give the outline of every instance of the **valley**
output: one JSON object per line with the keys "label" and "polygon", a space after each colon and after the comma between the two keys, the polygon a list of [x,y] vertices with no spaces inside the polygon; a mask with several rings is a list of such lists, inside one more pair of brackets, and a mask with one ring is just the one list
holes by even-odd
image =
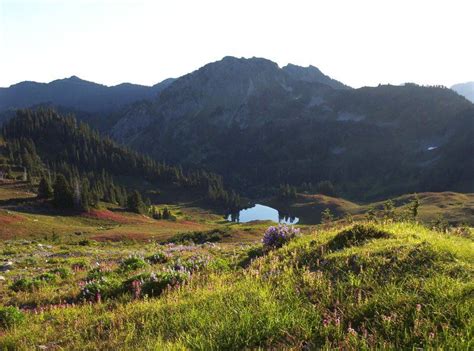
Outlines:
{"label": "valley", "polygon": [[0,90],[1,123],[0,157],[0,348],[8,350],[204,350],[281,349],[302,350],[337,349],[471,349],[473,317],[474,231],[473,104],[453,91],[441,86],[391,85],[354,89],[322,73],[317,67],[280,66],[266,59],[226,57],[187,75],[149,87],[131,85],[103,86],[73,77],[43,85],[29,82]]}

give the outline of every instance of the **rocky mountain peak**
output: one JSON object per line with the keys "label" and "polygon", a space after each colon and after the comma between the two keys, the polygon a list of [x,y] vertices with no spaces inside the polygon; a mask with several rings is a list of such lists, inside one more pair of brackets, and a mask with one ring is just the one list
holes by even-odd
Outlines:
{"label": "rocky mountain peak", "polygon": [[298,66],[290,63],[282,68],[282,69],[295,79],[304,81],[309,82],[315,82],[325,84],[335,89],[347,89],[351,87],[349,87],[342,83],[329,77],[321,72],[318,68],[311,65],[307,67]]}

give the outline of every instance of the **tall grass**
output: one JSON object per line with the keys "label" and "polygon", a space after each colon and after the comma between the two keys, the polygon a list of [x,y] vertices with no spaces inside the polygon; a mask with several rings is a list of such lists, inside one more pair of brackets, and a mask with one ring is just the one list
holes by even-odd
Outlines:
{"label": "tall grass", "polygon": [[167,291],[160,297],[137,300],[113,299],[104,302],[48,311],[40,314],[28,314],[25,323],[7,329],[0,338],[1,348],[30,350],[42,345],[51,348],[75,350],[111,349],[116,350],[184,350],[294,349],[298,350],[317,349],[452,349],[467,350],[473,348],[474,306],[474,248],[471,240],[434,232],[418,225],[393,223],[384,225],[367,224],[358,228],[355,237],[368,240],[342,240],[340,235],[351,235],[353,227],[325,230],[301,237],[278,250],[274,250],[255,260],[247,268],[221,272],[204,272],[194,275],[187,285]]}

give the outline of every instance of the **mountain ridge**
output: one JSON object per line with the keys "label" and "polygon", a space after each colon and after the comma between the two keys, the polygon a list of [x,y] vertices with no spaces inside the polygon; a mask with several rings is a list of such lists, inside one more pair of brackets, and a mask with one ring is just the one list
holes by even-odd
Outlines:
{"label": "mountain ridge", "polygon": [[270,193],[281,184],[300,185],[328,180],[334,183],[340,193],[350,199],[374,199],[416,191],[474,191],[472,181],[474,174],[470,152],[474,146],[468,135],[474,132],[474,105],[455,91],[442,87],[425,87],[410,83],[402,86],[386,85],[353,89],[325,75],[317,68],[288,65],[281,68],[273,61],[262,58],[239,58],[228,56],[171,81],[165,81],[159,94],[127,103],[107,114],[90,114],[81,118],[122,144],[148,155],[157,160],[185,166],[204,168],[222,175],[234,187],[256,197]]}
{"label": "mountain ridge", "polygon": [[[424,87],[413,84],[401,86],[385,85],[355,89],[335,89],[326,84],[296,77],[267,59],[240,59],[227,57],[220,61],[214,62],[176,80],[155,99],[129,109],[110,130],[110,135],[117,140],[158,159],[186,164],[203,165],[253,192],[257,189],[288,183],[316,182],[328,179],[340,185],[345,195],[370,198],[421,190],[458,190],[465,186],[470,189],[465,180],[457,180],[454,170],[459,167],[450,163],[447,157],[449,147],[464,130],[473,131],[474,105],[450,89],[439,87]],[[442,163],[454,178],[447,182],[441,173],[435,179],[429,175]],[[470,142],[462,136],[463,143],[457,149],[463,153],[461,159],[467,160]],[[472,169],[460,173],[468,180]]]}
{"label": "mountain ridge", "polygon": [[455,91],[469,100],[474,103],[474,81],[470,81],[472,82],[468,82],[452,85],[451,89]]}
{"label": "mountain ridge", "polygon": [[87,112],[101,113],[115,111],[127,104],[140,100],[152,98],[173,81],[169,79],[167,79],[152,86],[146,86],[129,83],[123,83],[112,86],[108,86],[90,81],[84,80],[76,76],[54,80],[48,83],[42,83],[30,81],[26,81],[14,84],[7,88],[0,88],[0,112],[3,111],[22,108],[28,108],[37,105],[48,104],[67,107]]}

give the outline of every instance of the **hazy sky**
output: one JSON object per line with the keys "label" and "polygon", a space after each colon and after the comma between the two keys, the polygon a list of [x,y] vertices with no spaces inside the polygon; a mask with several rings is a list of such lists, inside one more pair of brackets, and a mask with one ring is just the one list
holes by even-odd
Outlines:
{"label": "hazy sky", "polygon": [[25,80],[45,82],[74,75],[108,85],[129,82],[151,85],[169,77],[177,77],[228,55],[240,57],[266,57],[282,66],[290,62],[305,66],[310,64],[318,67],[325,73],[354,87],[384,83],[398,84],[404,82],[450,85],[474,79],[474,0],[293,0],[289,1],[243,0],[170,0],[162,1],[128,0],[0,0],[0,86],[4,87]]}

